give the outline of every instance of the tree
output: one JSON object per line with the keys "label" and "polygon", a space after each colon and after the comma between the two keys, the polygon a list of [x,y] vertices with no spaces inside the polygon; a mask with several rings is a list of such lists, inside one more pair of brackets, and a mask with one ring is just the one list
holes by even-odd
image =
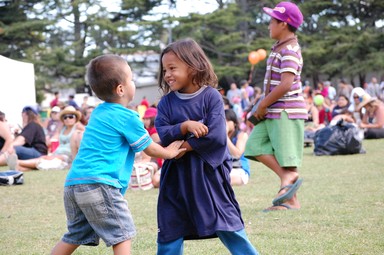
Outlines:
{"label": "tree", "polygon": [[[44,1],[35,0],[33,1],[23,1],[4,1],[0,2],[0,54],[4,56],[12,59],[30,62],[34,54],[42,49],[46,39],[45,34],[47,30],[46,27],[52,24],[50,21],[38,17],[38,15],[33,15],[38,11],[34,9],[34,6],[39,4]],[[37,83],[37,101],[39,102],[43,99],[43,95],[39,89],[40,88]]]}
{"label": "tree", "polygon": [[[218,7],[214,12],[204,15],[192,13],[185,17],[172,17],[166,8],[165,13],[154,13],[155,8],[162,5],[172,9],[178,4],[176,0],[121,0],[118,8],[111,9],[108,1],[94,0],[46,0],[18,1],[2,0],[0,4],[0,54],[18,60],[28,61],[35,64],[37,90],[53,91],[65,87],[73,87],[80,91],[86,89],[84,79],[85,67],[91,57],[105,53],[126,54],[151,50],[157,52],[171,40],[192,37],[200,44],[211,60],[223,87],[232,82],[252,77],[252,85],[261,86],[265,72],[265,61],[258,62],[251,74],[251,66],[247,59],[249,52],[261,48],[270,51],[273,40],[269,38],[268,23],[271,18],[262,11],[263,6],[274,7],[277,1],[269,0],[258,1],[246,0],[216,0]],[[303,79],[312,80],[313,84],[322,79],[332,79],[344,77],[359,78],[358,86],[366,80],[366,75],[371,72],[384,72],[384,38],[382,10],[384,9],[384,2],[377,0],[356,1],[350,0],[304,1],[296,1],[304,15],[304,23],[297,32],[304,57]]]}
{"label": "tree", "polygon": [[[258,1],[238,0],[239,1],[225,3],[222,1],[218,1],[219,7],[215,12],[203,15],[193,13],[186,17],[177,18],[179,25],[173,29],[173,34],[176,39],[187,37],[191,37],[197,41],[203,48],[215,67],[215,71],[220,79],[220,86],[227,90],[230,83],[249,78],[250,74],[251,66],[247,59],[250,51],[256,50],[261,48],[268,49],[273,41],[269,39],[267,26],[260,25],[260,21],[263,17],[261,10],[261,5]],[[261,61],[256,66],[252,75],[252,84],[261,86],[265,70],[265,61]]]}
{"label": "tree", "polygon": [[[371,72],[380,72],[384,69],[383,62],[384,53],[383,48],[383,24],[382,11],[384,7],[384,2],[376,0],[365,1],[343,0],[335,1],[296,1],[303,13],[305,19],[301,28],[297,32],[302,49],[304,60],[303,79],[311,79],[315,85],[320,79],[333,79],[339,77],[350,77],[353,84],[353,78],[358,76],[360,85],[366,80],[366,75]],[[266,6],[271,7],[275,6],[276,1],[261,1],[237,0],[224,2],[219,0],[219,9],[213,13],[205,15],[192,14],[187,17],[177,19],[180,23],[174,30],[175,39],[188,36],[192,37],[198,41],[209,56],[219,77],[231,76],[230,81],[237,80],[242,77],[246,77],[250,66],[246,59],[249,52],[263,47],[268,51],[273,42],[269,37],[267,28],[270,17],[262,12],[262,7]],[[265,62],[256,64],[253,83],[260,84],[264,76]]]}
{"label": "tree", "polygon": [[383,70],[384,45],[383,40],[383,25],[379,26],[378,22],[383,22],[382,13],[384,6],[384,2],[375,0],[365,1],[340,0],[336,1],[303,1],[301,6],[305,18],[305,22],[300,34],[302,38],[303,53],[305,62],[304,75],[313,78],[314,83],[321,79],[320,75],[326,76],[327,80],[336,77],[349,77],[352,83],[355,76],[359,77],[359,86],[363,84],[368,73]]}

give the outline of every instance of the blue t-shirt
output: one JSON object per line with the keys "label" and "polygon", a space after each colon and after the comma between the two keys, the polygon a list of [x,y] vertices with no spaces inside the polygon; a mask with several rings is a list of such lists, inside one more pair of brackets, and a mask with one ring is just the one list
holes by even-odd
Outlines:
{"label": "blue t-shirt", "polygon": [[103,103],[95,108],[85,129],[78,153],[73,162],[65,182],[65,186],[69,186],[79,184],[85,184],[100,183],[109,185],[121,189],[121,193],[124,195],[128,186],[132,171],[135,153],[145,149],[153,142],[139,117],[137,112],[126,108],[119,104],[113,103]]}

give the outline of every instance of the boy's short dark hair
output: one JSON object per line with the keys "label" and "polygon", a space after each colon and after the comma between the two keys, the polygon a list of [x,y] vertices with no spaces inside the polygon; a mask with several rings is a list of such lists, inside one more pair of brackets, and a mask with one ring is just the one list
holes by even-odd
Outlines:
{"label": "boy's short dark hair", "polygon": [[126,83],[127,76],[128,74],[123,70],[123,66],[127,65],[127,61],[123,58],[117,55],[108,54],[106,55],[98,56],[90,61],[87,67],[87,77],[89,85],[98,98],[104,101],[109,102],[114,101],[117,97],[115,90],[118,85]]}
{"label": "boy's short dark hair", "polygon": [[[296,33],[297,29],[298,28],[296,28],[291,25],[287,23],[288,27],[288,30],[293,33]],[[285,22],[283,21],[276,19],[278,23]]]}

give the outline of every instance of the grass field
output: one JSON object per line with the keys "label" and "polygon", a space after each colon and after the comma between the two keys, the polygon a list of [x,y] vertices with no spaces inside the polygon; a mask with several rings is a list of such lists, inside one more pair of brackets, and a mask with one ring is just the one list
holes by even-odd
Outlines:
{"label": "grass field", "polygon": [[[260,164],[252,163],[251,179],[248,185],[234,188],[240,205],[248,236],[261,254],[375,254],[384,254],[384,140],[367,140],[362,143],[368,153],[364,154],[343,156],[313,156],[313,148],[305,148],[303,166],[299,169],[304,181],[298,193],[302,206],[302,210],[262,213],[263,209],[269,206],[279,187],[279,181],[273,173]],[[24,174],[25,184],[17,186],[0,187],[0,227],[0,254],[8,255],[25,254],[48,254],[66,230],[66,225],[62,197],[63,187],[66,171],[33,171]],[[156,220],[157,189],[146,191],[128,191],[126,195],[139,234],[133,240],[133,255],[146,255],[155,254],[157,229]],[[185,241],[185,255],[230,254],[217,238],[200,241]],[[97,247],[80,247],[74,254],[112,254],[112,248],[107,248],[103,242]]]}

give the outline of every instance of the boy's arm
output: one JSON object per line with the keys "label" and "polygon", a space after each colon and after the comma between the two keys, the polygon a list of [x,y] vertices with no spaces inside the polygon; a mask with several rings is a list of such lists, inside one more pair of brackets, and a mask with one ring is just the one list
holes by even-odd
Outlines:
{"label": "boy's arm", "polygon": [[275,87],[260,103],[255,115],[258,119],[264,119],[264,118],[267,113],[267,107],[269,106],[285,95],[290,89],[293,83],[295,76],[295,74],[290,72],[283,72],[281,76],[281,80],[280,85]]}
{"label": "boy's arm", "polygon": [[184,142],[181,146],[180,148],[184,148],[185,150],[179,153],[175,158],[178,159],[184,156],[186,152],[194,151],[193,150],[193,149],[187,141],[184,141]]}
{"label": "boy's arm", "polygon": [[281,76],[281,80],[280,85],[275,87],[260,104],[261,107],[265,107],[266,108],[275,102],[286,94],[290,89],[294,81],[295,75],[294,73],[288,72],[283,72]]}
{"label": "boy's arm", "polygon": [[171,159],[176,157],[180,153],[185,151],[186,149],[181,147],[184,141],[180,140],[172,142],[170,145],[166,146],[168,147],[163,147],[160,145],[154,142],[151,143],[144,151],[146,154],[152,157],[158,158]]}

